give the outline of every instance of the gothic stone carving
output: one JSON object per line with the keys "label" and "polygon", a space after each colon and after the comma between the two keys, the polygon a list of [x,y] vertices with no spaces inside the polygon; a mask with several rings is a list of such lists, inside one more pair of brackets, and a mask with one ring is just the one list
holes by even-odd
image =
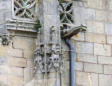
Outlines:
{"label": "gothic stone carving", "polygon": [[35,16],[37,8],[37,0],[13,0],[14,2],[13,1],[14,6],[13,11],[14,9],[14,14],[16,17],[23,18],[27,18],[31,19],[35,18],[36,14]]}

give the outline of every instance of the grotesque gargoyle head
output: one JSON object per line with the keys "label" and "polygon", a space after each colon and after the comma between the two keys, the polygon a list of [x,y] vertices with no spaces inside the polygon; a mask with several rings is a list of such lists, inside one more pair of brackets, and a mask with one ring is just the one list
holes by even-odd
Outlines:
{"label": "grotesque gargoyle head", "polygon": [[63,39],[68,38],[70,38],[74,35],[78,34],[80,32],[85,32],[87,28],[86,26],[80,25],[81,26],[74,27],[70,29],[64,29],[61,31],[61,35]]}

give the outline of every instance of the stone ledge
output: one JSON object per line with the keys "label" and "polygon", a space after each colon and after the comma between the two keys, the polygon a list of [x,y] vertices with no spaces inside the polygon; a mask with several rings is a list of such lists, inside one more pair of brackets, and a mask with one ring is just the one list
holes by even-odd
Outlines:
{"label": "stone ledge", "polygon": [[6,24],[7,30],[16,30],[21,31],[32,32],[36,32],[33,27],[33,25],[36,23],[32,21],[26,21],[12,20],[7,20],[7,23]]}

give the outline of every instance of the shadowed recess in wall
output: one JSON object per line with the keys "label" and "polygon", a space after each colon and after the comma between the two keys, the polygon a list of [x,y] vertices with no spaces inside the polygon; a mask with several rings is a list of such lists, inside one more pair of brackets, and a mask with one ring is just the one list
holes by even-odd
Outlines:
{"label": "shadowed recess in wall", "polygon": [[31,18],[29,19],[35,18],[36,14],[36,8],[37,0],[14,0],[14,12],[15,16],[22,18]]}

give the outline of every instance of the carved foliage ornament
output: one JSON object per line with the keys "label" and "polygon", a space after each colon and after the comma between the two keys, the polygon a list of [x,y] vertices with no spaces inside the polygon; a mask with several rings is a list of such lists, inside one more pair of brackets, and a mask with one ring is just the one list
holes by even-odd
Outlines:
{"label": "carved foliage ornament", "polygon": [[37,0],[14,0],[14,13],[16,17],[23,18],[27,18],[31,19],[35,18],[35,16],[37,9],[36,10],[37,6]]}

